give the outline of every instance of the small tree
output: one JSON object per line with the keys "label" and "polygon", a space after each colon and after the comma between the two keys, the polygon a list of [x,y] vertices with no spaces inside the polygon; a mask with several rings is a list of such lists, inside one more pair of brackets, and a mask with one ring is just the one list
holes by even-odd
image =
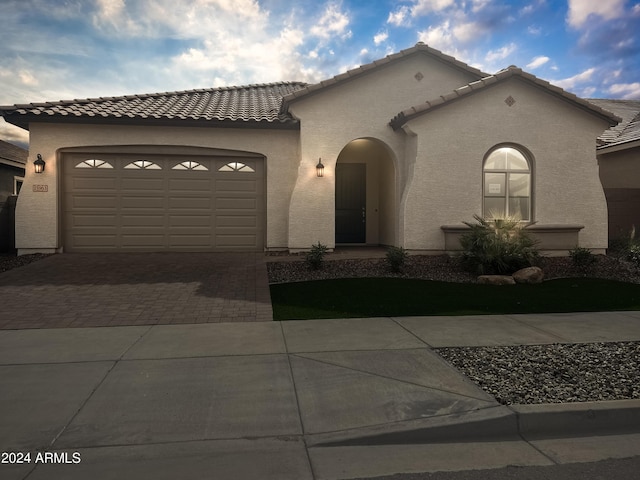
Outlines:
{"label": "small tree", "polygon": [[486,219],[474,214],[475,223],[463,222],[471,228],[470,232],[463,235],[460,240],[463,251],[461,258],[462,265],[470,271],[477,274],[510,274],[520,269],[533,265],[539,257],[537,249],[537,242],[533,240],[525,230],[525,226],[515,217]]}
{"label": "small tree", "polygon": [[398,247],[392,246],[387,249],[386,258],[388,263],[392,271],[397,273],[401,271],[403,267],[408,256],[407,251],[402,247]]}
{"label": "small tree", "polygon": [[306,255],[306,262],[309,267],[313,270],[317,270],[321,268],[324,260],[324,257],[328,251],[328,247],[319,242],[312,246],[310,251]]}

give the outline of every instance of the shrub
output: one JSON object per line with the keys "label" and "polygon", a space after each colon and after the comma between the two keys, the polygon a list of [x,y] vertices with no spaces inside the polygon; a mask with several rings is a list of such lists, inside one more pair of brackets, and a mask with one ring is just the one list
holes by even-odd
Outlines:
{"label": "shrub", "polygon": [[629,247],[629,248],[626,256],[628,260],[632,262],[636,267],[640,267],[640,244],[634,244]]}
{"label": "shrub", "polygon": [[306,255],[306,262],[309,267],[314,270],[317,270],[321,268],[324,260],[324,257],[328,251],[328,247],[319,242],[312,246],[310,251]]}
{"label": "shrub", "polygon": [[402,269],[408,256],[407,251],[402,247],[397,247],[393,246],[388,248],[386,255],[386,259],[390,267],[393,272],[400,272]]}
{"label": "shrub", "polygon": [[463,266],[470,271],[477,274],[510,274],[520,269],[533,265],[539,259],[536,243],[524,229],[524,225],[515,218],[486,219],[474,214],[475,224],[463,222],[471,228],[470,232],[462,236],[460,242],[463,249],[460,260]]}
{"label": "shrub", "polygon": [[577,267],[586,267],[591,265],[596,262],[597,259],[595,255],[587,248],[577,246],[570,250],[569,251],[569,255],[571,258],[573,265]]}

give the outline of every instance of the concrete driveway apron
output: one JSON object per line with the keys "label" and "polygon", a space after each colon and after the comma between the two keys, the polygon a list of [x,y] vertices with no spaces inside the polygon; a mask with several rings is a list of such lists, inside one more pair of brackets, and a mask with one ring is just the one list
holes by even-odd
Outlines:
{"label": "concrete driveway apron", "polygon": [[123,253],[119,254],[59,254],[0,274],[0,329],[10,329],[194,323],[272,321],[272,311],[264,255],[260,253]]}

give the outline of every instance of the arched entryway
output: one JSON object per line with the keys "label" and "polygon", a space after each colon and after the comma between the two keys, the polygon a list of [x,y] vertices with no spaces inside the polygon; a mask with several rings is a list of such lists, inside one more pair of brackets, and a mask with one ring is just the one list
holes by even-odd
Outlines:
{"label": "arched entryway", "polygon": [[335,219],[336,245],[346,244],[353,245],[395,245],[397,228],[396,173],[391,151],[384,143],[376,139],[362,138],[349,142],[339,154],[336,165],[335,210]]}

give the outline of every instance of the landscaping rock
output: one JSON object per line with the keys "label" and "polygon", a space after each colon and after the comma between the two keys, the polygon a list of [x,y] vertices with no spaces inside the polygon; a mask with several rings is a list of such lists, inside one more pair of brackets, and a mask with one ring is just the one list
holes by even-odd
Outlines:
{"label": "landscaping rock", "polygon": [[477,283],[481,284],[496,285],[514,285],[516,282],[512,276],[502,275],[480,275],[477,279]]}
{"label": "landscaping rock", "polygon": [[516,283],[529,284],[535,284],[542,283],[544,276],[542,269],[538,267],[533,266],[519,270],[513,274],[513,278]]}

